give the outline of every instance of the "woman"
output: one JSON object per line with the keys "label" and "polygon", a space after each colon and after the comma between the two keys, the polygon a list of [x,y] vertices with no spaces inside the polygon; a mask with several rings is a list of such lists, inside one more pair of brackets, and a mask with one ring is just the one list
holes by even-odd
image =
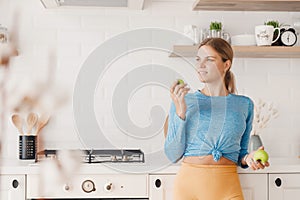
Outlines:
{"label": "woman", "polygon": [[249,97],[235,94],[235,86],[233,74],[230,70],[233,58],[233,51],[230,45],[224,40],[220,38],[210,38],[203,41],[200,46],[196,57],[198,62],[196,69],[199,78],[205,85],[203,89],[199,90],[192,94],[188,93],[189,89],[186,84],[178,84],[176,80],[171,87],[170,92],[172,102],[169,114],[165,124],[166,137],[165,146],[165,153],[172,162],[176,162],[183,157],[181,167],[175,180],[174,195],[174,200],[243,200],[243,196],[237,172],[237,165],[243,168],[251,167],[254,170],[262,169],[270,163],[263,164],[253,159],[254,152],[247,153],[250,132],[252,128],[253,112],[253,103]]}

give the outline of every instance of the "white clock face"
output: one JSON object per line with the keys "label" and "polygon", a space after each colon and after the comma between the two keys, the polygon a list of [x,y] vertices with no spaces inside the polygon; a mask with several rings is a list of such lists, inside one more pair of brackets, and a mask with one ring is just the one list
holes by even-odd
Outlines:
{"label": "white clock face", "polygon": [[297,39],[296,34],[294,32],[290,31],[286,31],[282,33],[281,38],[282,43],[287,46],[292,46],[296,43]]}

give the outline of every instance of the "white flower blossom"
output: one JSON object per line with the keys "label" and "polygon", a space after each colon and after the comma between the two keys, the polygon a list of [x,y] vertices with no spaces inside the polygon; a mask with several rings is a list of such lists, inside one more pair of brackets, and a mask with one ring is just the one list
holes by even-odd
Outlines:
{"label": "white flower blossom", "polygon": [[252,130],[252,135],[256,135],[260,134],[262,129],[266,128],[268,124],[269,124],[271,119],[279,117],[278,116],[278,110],[275,108],[273,103],[269,103],[265,102],[260,99],[259,98],[258,103],[254,103],[254,114]]}

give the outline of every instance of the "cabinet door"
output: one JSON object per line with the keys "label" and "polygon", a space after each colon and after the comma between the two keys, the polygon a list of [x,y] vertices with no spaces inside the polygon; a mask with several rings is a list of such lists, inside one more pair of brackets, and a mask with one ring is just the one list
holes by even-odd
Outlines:
{"label": "cabinet door", "polygon": [[245,200],[268,200],[268,175],[266,174],[239,174],[241,184]]}
{"label": "cabinet door", "polygon": [[[246,200],[268,200],[268,178],[267,174],[239,174],[242,188],[245,199]],[[149,187],[150,185],[149,194],[150,200],[173,200],[173,186],[176,174],[170,174],[168,175],[150,175],[149,182],[150,180]]]}
{"label": "cabinet door", "polygon": [[299,199],[300,197],[300,174],[270,174],[269,177],[270,197],[271,200],[284,200]]}
{"label": "cabinet door", "polygon": [[173,186],[176,174],[169,174],[165,175],[150,175],[149,182],[150,180],[149,187],[150,187],[149,192],[149,199],[152,200],[173,200]]}
{"label": "cabinet door", "polygon": [[24,200],[26,199],[25,194],[25,175],[0,175],[0,199],[7,200]]}

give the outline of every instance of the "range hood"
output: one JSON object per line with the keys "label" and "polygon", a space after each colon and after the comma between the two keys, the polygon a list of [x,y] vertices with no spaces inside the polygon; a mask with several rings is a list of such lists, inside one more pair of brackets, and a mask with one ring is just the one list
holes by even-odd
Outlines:
{"label": "range hood", "polygon": [[40,0],[44,6],[45,8],[49,8],[68,7],[75,7],[73,6],[79,7],[77,6],[86,7],[121,7],[133,9],[143,9],[144,4],[144,0]]}

